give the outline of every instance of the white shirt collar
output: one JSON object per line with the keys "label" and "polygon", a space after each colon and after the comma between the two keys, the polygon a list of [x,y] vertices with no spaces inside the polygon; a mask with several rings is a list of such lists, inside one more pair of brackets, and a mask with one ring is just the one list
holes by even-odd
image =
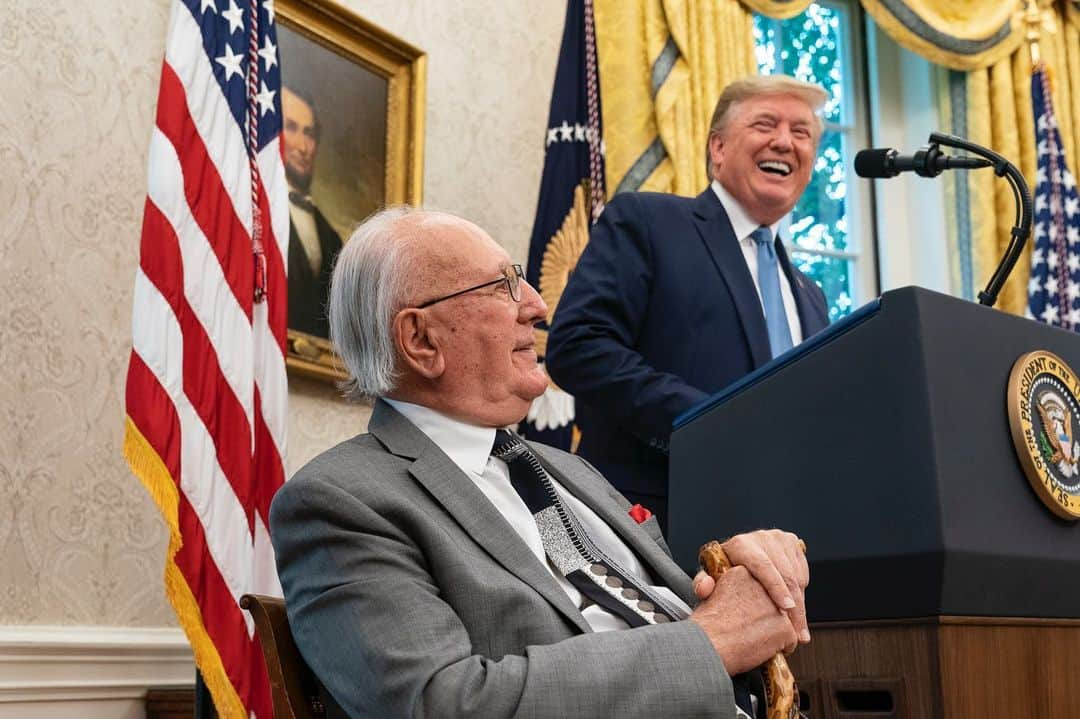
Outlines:
{"label": "white shirt collar", "polygon": [[479,475],[483,473],[495,440],[495,428],[473,425],[454,419],[427,407],[399,400],[384,398],[382,399],[403,415],[430,439],[460,468],[467,473]]}
{"label": "white shirt collar", "polygon": [[[720,201],[728,216],[737,239],[741,241],[747,238],[756,229],[761,226],[751,218],[742,206],[715,178],[710,186]],[[774,238],[776,237],[781,221],[777,222],[769,226]]]}

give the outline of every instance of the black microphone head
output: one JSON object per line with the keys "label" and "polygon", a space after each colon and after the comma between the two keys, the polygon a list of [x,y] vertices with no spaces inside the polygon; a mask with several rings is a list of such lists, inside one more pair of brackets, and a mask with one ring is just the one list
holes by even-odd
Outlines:
{"label": "black microphone head", "polygon": [[854,160],[854,168],[857,175],[863,178],[891,178],[899,174],[893,165],[893,161],[897,154],[895,149],[883,148],[861,150],[856,153]]}

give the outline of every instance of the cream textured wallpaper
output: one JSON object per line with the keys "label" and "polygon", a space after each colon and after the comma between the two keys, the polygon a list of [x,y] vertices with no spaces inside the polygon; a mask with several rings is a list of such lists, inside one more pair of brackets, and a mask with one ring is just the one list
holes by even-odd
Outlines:
{"label": "cream textured wallpaper", "polygon": [[[166,536],[157,511],[120,456],[125,371],[130,345],[131,297],[146,184],[145,168],[168,16],[167,1],[55,3],[46,10],[35,0],[8,0],[0,17],[0,328],[0,624],[60,624],[154,626],[175,624],[160,583]],[[483,226],[518,259],[524,262],[538,188],[545,124],[565,5],[561,0],[529,3],[494,0],[352,0],[347,6],[428,53],[425,190],[426,203],[469,217]],[[290,472],[323,449],[365,428],[368,411],[342,403],[331,386],[291,377],[288,455]]]}

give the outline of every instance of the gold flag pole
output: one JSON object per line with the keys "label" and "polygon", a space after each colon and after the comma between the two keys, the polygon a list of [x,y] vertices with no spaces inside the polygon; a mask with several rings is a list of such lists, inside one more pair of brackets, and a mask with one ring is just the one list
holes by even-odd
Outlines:
{"label": "gold flag pole", "polygon": [[1037,0],[1025,0],[1024,20],[1026,27],[1025,38],[1028,44],[1031,60],[1032,73],[1036,72],[1042,63],[1040,45],[1042,16],[1038,6]]}
{"label": "gold flag pole", "polygon": [[1051,89],[1053,85],[1053,78],[1051,69],[1044,59],[1041,50],[1040,42],[1045,32],[1049,36],[1057,31],[1053,12],[1051,8],[1040,8],[1039,0],[1025,0],[1022,16],[1026,27],[1025,38],[1029,48],[1032,74],[1043,69]]}

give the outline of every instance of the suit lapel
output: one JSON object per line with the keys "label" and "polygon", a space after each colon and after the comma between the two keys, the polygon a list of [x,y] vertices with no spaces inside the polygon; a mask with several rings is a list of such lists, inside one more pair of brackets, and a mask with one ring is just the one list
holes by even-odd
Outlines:
{"label": "suit lapel", "polygon": [[754,366],[759,367],[772,359],[763,310],[748,267],[723,206],[711,188],[707,189],[693,200],[693,222],[716,268],[720,272],[730,291],[745,334]]}
{"label": "suit lapel", "polygon": [[801,273],[794,270],[782,241],[777,238],[776,245],[777,255],[781,266],[789,282],[796,305],[804,340],[808,338],[828,324],[827,316],[821,316],[821,312],[815,307],[812,297],[812,288],[808,286],[809,280]]}
{"label": "suit lapel", "polygon": [[686,575],[653,539],[629,515],[626,508],[619,505],[598,481],[584,481],[583,466],[580,461],[547,450],[544,445],[528,444],[541,460],[548,472],[573,495],[593,510],[637,555],[650,570],[658,581],[672,590],[692,607],[696,602]]}
{"label": "suit lapel", "polygon": [[377,401],[369,425],[369,430],[391,453],[415,460],[409,469],[410,473],[454,519],[471,538],[497,562],[540,594],[582,632],[590,632],[591,628],[563,590],[504,518],[469,478],[425,435],[394,409],[382,401]]}

